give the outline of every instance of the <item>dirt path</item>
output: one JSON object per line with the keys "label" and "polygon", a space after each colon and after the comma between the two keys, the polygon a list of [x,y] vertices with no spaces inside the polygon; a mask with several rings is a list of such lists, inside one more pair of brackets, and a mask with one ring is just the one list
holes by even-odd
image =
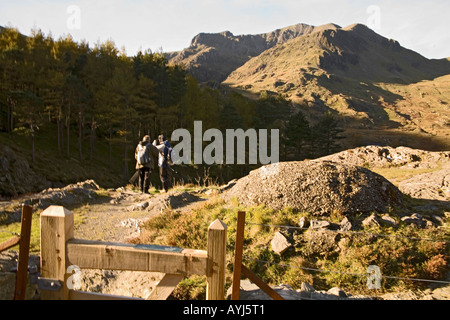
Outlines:
{"label": "dirt path", "polygon": [[[203,199],[185,192],[172,191],[167,194],[147,195],[120,188],[116,190],[110,190],[98,199],[85,206],[73,211],[76,219],[80,219],[81,223],[74,230],[75,238],[113,242],[125,242],[139,235],[141,225],[148,219],[157,215],[164,213],[164,209],[168,207],[183,211]],[[101,270],[82,270],[82,283],[81,290],[91,292],[141,298],[147,298],[153,289],[163,277],[162,273]]]}
{"label": "dirt path", "polygon": [[115,191],[110,191],[99,200],[97,200],[74,211],[74,215],[79,215],[79,219],[83,222],[76,226],[74,231],[75,237],[81,239],[117,242],[124,242],[128,239],[139,234],[139,225],[146,219],[151,217],[148,211],[142,210],[131,210],[131,206],[147,201],[151,201],[151,196],[133,192],[133,191]]}

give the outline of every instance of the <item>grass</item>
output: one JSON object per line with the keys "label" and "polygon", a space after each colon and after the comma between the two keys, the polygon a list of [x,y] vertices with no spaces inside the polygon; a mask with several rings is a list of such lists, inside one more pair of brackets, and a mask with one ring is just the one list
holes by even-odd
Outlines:
{"label": "grass", "polygon": [[412,169],[408,169],[395,167],[383,168],[371,168],[371,172],[372,171],[384,177],[390,181],[393,181],[398,184],[400,182],[408,179],[414,176],[422,174],[434,172],[439,170],[443,167],[440,166],[436,168],[424,169],[416,168]]}
{"label": "grass", "polygon": [[[244,255],[244,264],[259,275],[265,282],[274,285],[285,283],[296,289],[300,288],[302,282],[307,282],[319,290],[327,290],[332,287],[337,286],[354,294],[378,294],[407,289],[421,289],[425,283],[383,278],[382,289],[375,292],[367,290],[367,268],[371,265],[379,265],[383,275],[400,277],[438,280],[443,278],[448,270],[447,264],[450,256],[450,248],[448,243],[450,236],[444,229],[433,228],[429,229],[417,229],[405,224],[398,219],[399,225],[398,229],[388,226],[372,228],[365,227],[359,231],[367,234],[336,234],[330,249],[319,252],[310,245],[315,236],[310,230],[286,229],[266,226],[262,224],[290,226],[296,227],[301,216],[309,220],[315,217],[306,212],[299,213],[289,209],[275,211],[263,206],[243,208],[238,205],[236,200],[226,203],[218,197],[214,197],[200,204],[185,214],[169,210],[164,215],[151,219],[144,225],[141,237],[132,241],[136,243],[150,243],[202,250],[206,250],[208,225],[216,219],[220,219],[227,224],[228,239],[227,244],[227,270],[226,274],[227,288],[231,285],[235,239],[237,212],[243,210],[247,211],[245,232]],[[188,278],[179,285],[174,294],[177,298],[193,299],[204,295],[205,285],[204,279]],[[293,245],[287,252],[280,256],[272,252],[270,242],[275,231],[281,231]],[[321,218],[338,224],[345,216],[335,211],[331,216]],[[363,215],[352,215],[352,223],[361,222]],[[414,241],[409,238],[438,239],[443,241]],[[375,237],[372,233],[399,236],[397,237]],[[310,269],[332,270],[332,272],[310,272]],[[260,261],[269,261],[269,265]],[[353,273],[361,275],[356,277]]]}
{"label": "grass", "polygon": [[[31,228],[30,249],[30,254],[36,254],[40,252],[40,212],[34,212],[32,218]],[[0,243],[1,243],[15,236],[10,233],[20,234],[21,230],[21,224],[22,223],[18,222],[7,225],[2,225],[0,230],[5,232],[0,232]],[[10,249],[11,250],[19,251],[19,245],[18,245]]]}
{"label": "grass", "polygon": [[[37,210],[33,212],[31,227],[30,246],[30,254],[40,254],[40,238],[41,234],[40,221],[40,214],[44,211],[40,210]],[[21,222],[16,222],[7,224],[0,222],[0,243],[6,241],[14,236],[14,234],[20,234],[21,230]],[[86,204],[76,209],[70,208],[74,213],[74,228],[86,222],[86,216],[89,212],[90,208],[90,204]],[[10,250],[19,251],[19,245],[11,248]],[[105,191],[99,190],[98,193],[100,197]]]}

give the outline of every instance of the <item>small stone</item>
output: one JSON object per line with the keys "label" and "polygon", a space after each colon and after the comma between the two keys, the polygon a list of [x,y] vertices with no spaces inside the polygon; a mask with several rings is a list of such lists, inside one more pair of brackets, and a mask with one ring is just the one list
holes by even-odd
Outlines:
{"label": "small stone", "polygon": [[305,282],[302,282],[301,285],[301,291],[307,292],[311,292],[315,291],[315,288],[311,285]]}
{"label": "small stone", "polygon": [[347,294],[341,289],[337,287],[334,287],[327,291],[329,292],[326,293],[331,294],[342,298],[346,298],[347,296]]}
{"label": "small stone", "polygon": [[401,218],[402,221],[406,223],[411,225],[415,225],[415,226],[420,228],[424,226],[425,225],[423,220],[418,218],[418,216],[410,215],[412,216],[405,216]]}
{"label": "small stone", "polygon": [[427,228],[431,228],[436,227],[436,224],[433,222],[429,220],[425,220],[425,227]]}
{"label": "small stone", "polygon": [[321,220],[312,219],[314,220],[311,220],[310,227],[312,229],[325,229],[329,228],[331,224],[327,221]]}
{"label": "small stone", "polygon": [[352,224],[346,216],[340,223],[340,225],[339,230],[342,231],[350,231],[352,228]]}
{"label": "small stone", "polygon": [[299,223],[298,224],[300,228],[307,228],[308,226],[308,222],[306,218],[307,217],[302,217],[299,219]]}
{"label": "small stone", "polygon": [[432,221],[438,225],[443,225],[444,223],[444,219],[441,217],[437,215],[432,215]]}
{"label": "small stone", "polygon": [[137,207],[141,210],[142,210],[146,209],[149,205],[149,201],[144,201],[144,202],[137,204]]}
{"label": "small stone", "polygon": [[303,282],[301,284],[301,288],[299,292],[301,298],[310,299],[311,297],[311,293],[315,292],[315,288],[307,283]]}
{"label": "small stone", "polygon": [[276,253],[280,255],[284,253],[285,251],[291,247],[291,245],[288,241],[284,235],[279,232],[276,232],[271,242],[272,250]]}
{"label": "small stone", "polygon": [[382,222],[393,227],[399,226],[398,225],[398,224],[395,220],[395,219],[390,216],[391,215],[386,214],[382,216],[381,219]]}
{"label": "small stone", "polygon": [[367,218],[363,220],[362,224],[364,225],[362,226],[380,226],[379,220],[376,213],[374,213],[368,217]]}

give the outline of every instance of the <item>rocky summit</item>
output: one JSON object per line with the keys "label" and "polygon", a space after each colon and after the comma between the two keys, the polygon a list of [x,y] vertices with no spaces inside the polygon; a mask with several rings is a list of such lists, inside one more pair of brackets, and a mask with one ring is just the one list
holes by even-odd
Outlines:
{"label": "rocky summit", "polygon": [[395,186],[383,177],[365,168],[326,161],[305,161],[301,162],[290,162],[274,164],[253,171],[247,176],[237,181],[223,196],[227,199],[237,198],[240,204],[244,206],[255,206],[263,204],[275,210],[281,210],[285,208],[291,208],[298,211],[320,215],[337,211],[343,213],[355,213],[382,212],[393,206],[401,204],[403,195]]}
{"label": "rocky summit", "polygon": [[325,29],[339,27],[333,24],[329,24],[322,26],[313,26],[301,23],[266,33],[254,35],[234,35],[228,31],[217,33],[200,33],[193,38],[189,47],[179,52],[166,53],[166,57],[171,63],[184,65],[189,71],[193,75],[201,82],[205,82],[212,81],[221,82],[227,78],[231,72],[243,65],[253,57],[257,56],[271,48],[295,38]]}

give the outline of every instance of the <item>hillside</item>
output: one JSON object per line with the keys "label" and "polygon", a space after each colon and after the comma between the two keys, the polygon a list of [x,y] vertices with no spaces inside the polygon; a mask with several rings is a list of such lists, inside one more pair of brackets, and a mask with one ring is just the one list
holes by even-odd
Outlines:
{"label": "hillside", "polygon": [[[397,41],[385,38],[363,25],[356,24],[343,28],[335,27],[308,34],[291,40],[267,50],[234,71],[223,83],[255,98],[263,91],[280,94],[289,99],[309,115],[311,119],[330,110],[339,114],[347,129],[369,130],[379,136],[384,133],[376,130],[396,130],[394,141],[350,141],[349,145],[362,145],[370,143],[383,144],[409,144],[416,137],[425,139],[433,137],[437,149],[445,149],[449,147],[450,93],[447,88],[450,77],[450,64],[448,59],[430,60],[411,50],[402,47]],[[415,144],[410,146],[427,148],[426,146]],[[349,135],[357,136],[351,130]],[[425,144],[430,145],[429,139]]]}
{"label": "hillside", "polygon": [[364,81],[390,83],[408,83],[434,79],[435,77],[444,75],[450,72],[450,65],[447,59],[437,60],[429,60],[415,52],[404,48],[395,40],[384,38],[362,24],[356,24],[345,28],[331,28],[302,36],[268,50],[231,74],[225,83],[233,83],[249,81],[249,75],[253,75],[254,82],[260,83],[261,77],[266,75],[261,83],[266,84],[272,78],[274,82],[294,80],[294,77],[308,73],[312,75],[321,71],[331,76],[331,81],[335,77]]}
{"label": "hillside", "polygon": [[[285,299],[306,300],[345,299],[419,300],[449,300],[448,250],[450,209],[449,178],[450,152],[433,153],[420,150],[371,146],[349,150],[321,159],[263,167],[242,178],[227,185],[205,188],[191,185],[179,186],[167,193],[161,194],[153,188],[150,196],[139,193],[131,186],[109,189],[100,188],[92,179],[62,188],[54,188],[19,199],[0,203],[0,213],[16,223],[6,225],[0,220],[3,230],[11,232],[19,232],[21,205],[26,200],[32,201],[36,213],[33,220],[32,254],[39,254],[39,213],[50,205],[61,205],[71,210],[75,217],[74,236],[79,239],[177,246],[181,248],[205,248],[208,225],[216,218],[228,223],[230,255],[234,247],[236,224],[236,212],[243,209],[247,214],[246,224],[245,265],[278,291],[289,294]],[[140,272],[82,269],[82,291],[147,298],[163,274]],[[177,288],[171,299],[203,300],[206,288],[203,277],[187,277]],[[0,299],[8,299],[14,291],[15,274],[9,272],[17,260],[17,253],[12,250],[0,255],[0,275],[4,280]],[[376,291],[367,289],[366,267],[375,264],[381,268],[383,277],[382,288]],[[439,186],[424,179],[425,175],[445,173],[444,185]],[[255,297],[256,289],[243,286],[240,300],[267,299]],[[417,196],[401,190],[405,183],[426,190]],[[282,252],[277,251],[273,243],[275,237],[280,237],[289,244]],[[38,299],[36,285],[30,284],[29,298]],[[227,259],[227,279],[231,279],[232,259]],[[402,281],[405,278],[426,279],[431,282]],[[39,256],[32,256],[31,263],[39,268]],[[346,294],[337,294],[331,289],[337,286]],[[437,188],[441,189],[436,198],[429,197]],[[0,234],[0,242],[8,238],[10,234]],[[313,272],[318,269],[331,270],[336,272]],[[384,170],[378,175],[371,170]],[[293,209],[292,204],[304,206]],[[355,167],[363,164],[371,168]]]}
{"label": "hillside", "polygon": [[213,81],[218,82],[225,80],[230,73],[241,66],[251,58],[259,55],[263,52],[275,46],[296,38],[300,36],[317,32],[324,29],[331,28],[337,26],[331,24],[318,27],[302,24],[298,24],[267,33],[255,35],[241,35],[235,36],[231,32],[227,31],[220,33],[201,33],[194,37],[189,47],[179,52],[174,52],[165,54],[170,63],[184,65],[190,73],[196,77],[201,82]]}

